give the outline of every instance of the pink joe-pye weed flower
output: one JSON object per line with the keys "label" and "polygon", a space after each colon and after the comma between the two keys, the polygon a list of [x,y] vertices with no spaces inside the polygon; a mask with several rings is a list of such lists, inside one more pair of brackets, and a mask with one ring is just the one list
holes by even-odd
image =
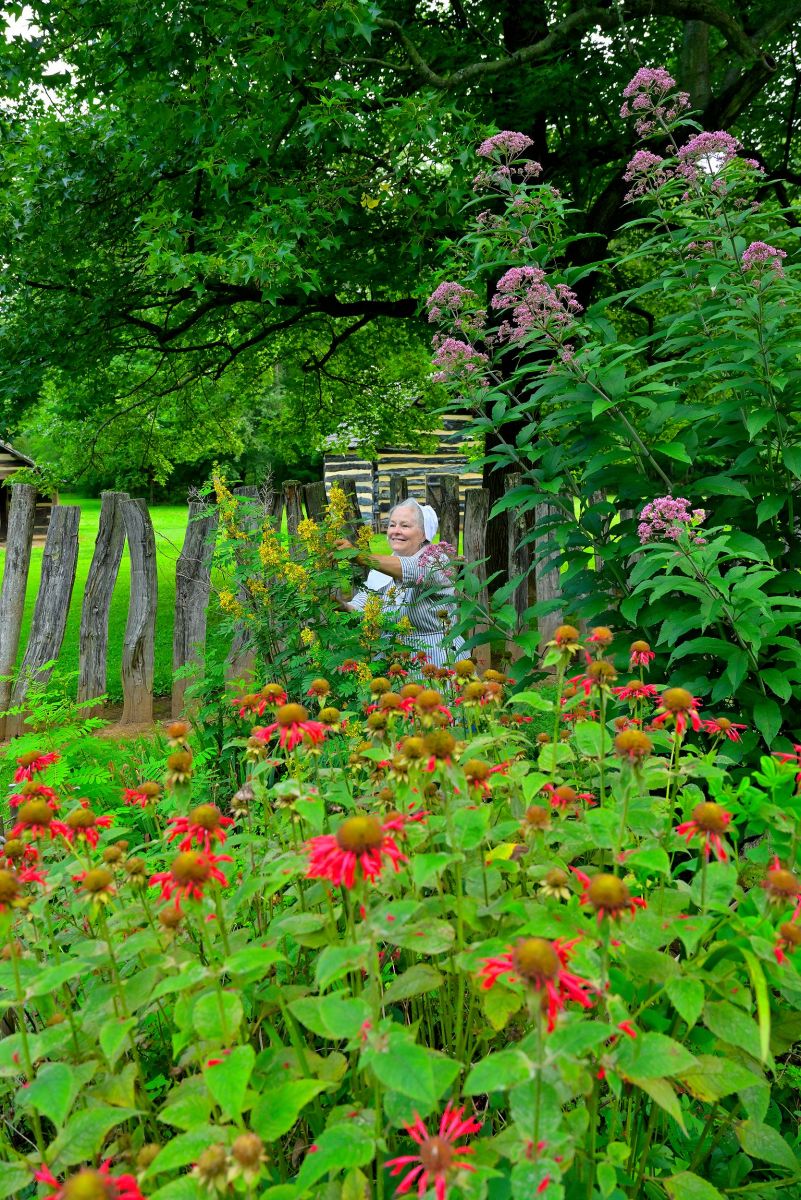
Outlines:
{"label": "pink joe-pye weed flower", "polygon": [[762,241],[753,241],[745,250],[742,255],[741,264],[744,271],[749,272],[763,276],[770,272],[773,277],[784,278],[783,261],[787,256],[785,251],[776,248]]}

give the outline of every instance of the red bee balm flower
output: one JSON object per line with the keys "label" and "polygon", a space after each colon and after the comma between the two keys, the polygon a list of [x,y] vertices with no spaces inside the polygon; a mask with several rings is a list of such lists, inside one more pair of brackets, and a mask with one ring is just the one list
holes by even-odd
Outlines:
{"label": "red bee balm flower", "polygon": [[703,727],[709,733],[719,737],[724,737],[735,742],[741,741],[741,735],[739,731],[744,730],[748,727],[744,724],[736,724],[724,717],[714,719],[708,719],[703,721]]}
{"label": "red bee balm flower", "polygon": [[658,727],[670,720],[674,720],[676,733],[682,735],[687,730],[688,718],[696,732],[702,728],[702,722],[697,710],[700,701],[684,688],[670,688],[664,692],[661,698],[661,703],[653,722],[654,727]]}
{"label": "red bee balm flower", "polygon": [[793,916],[794,921],[801,910],[801,882],[795,874],[788,869],[782,867],[778,856],[774,856],[763,883],[770,904],[783,905],[795,902],[796,906]]}
{"label": "red bee balm flower", "polygon": [[10,839],[20,838],[27,833],[33,839],[49,836],[51,840],[59,836],[68,836],[67,826],[62,822],[54,819],[52,810],[45,799],[38,798],[24,802],[20,807],[17,814],[17,822],[9,834]]}
{"label": "red bee balm flower", "polygon": [[150,781],[145,781],[132,788],[125,788],[123,794],[123,802],[129,806],[138,806],[144,809],[159,799],[162,793],[162,788],[160,784]]}
{"label": "red bee balm flower", "polygon": [[268,726],[257,728],[252,731],[253,736],[265,741],[277,731],[281,748],[292,751],[305,740],[314,745],[324,740],[328,728],[319,721],[310,720],[308,712],[304,707],[298,704],[286,704],[277,709],[275,722]]}
{"label": "red bee balm flower", "polygon": [[212,879],[224,886],[229,882],[217,864],[221,862],[232,862],[232,857],[225,855],[219,856],[209,853],[189,850],[179,853],[174,859],[169,870],[154,874],[149,881],[149,886],[161,886],[161,898],[168,901],[175,895],[175,908],[180,909],[182,899],[203,899],[203,887]]}
{"label": "red bee balm flower", "polygon": [[34,774],[41,772],[49,765],[59,760],[60,756],[56,751],[44,754],[34,751],[19,756],[16,760],[18,765],[13,777],[15,783],[31,780]]}
{"label": "red bee balm flower", "polygon": [[455,1109],[448,1103],[441,1118],[438,1134],[432,1135],[416,1113],[413,1123],[405,1126],[406,1132],[419,1147],[417,1155],[403,1155],[387,1161],[384,1166],[391,1169],[392,1177],[406,1173],[395,1194],[400,1195],[408,1193],[416,1181],[418,1196],[423,1197],[433,1179],[436,1200],[447,1200],[447,1178],[450,1171],[475,1169],[463,1159],[474,1152],[474,1147],[456,1144],[460,1138],[480,1132],[481,1124],[474,1118],[463,1119],[464,1107]]}
{"label": "red bee balm flower", "polygon": [[777,962],[780,966],[786,961],[787,953],[791,953],[801,945],[801,927],[790,921],[782,924],[779,928],[779,935],[774,948],[774,953]]}
{"label": "red bee balm flower", "polygon": [[46,1165],[34,1173],[34,1178],[54,1190],[43,1196],[41,1200],[146,1200],[138,1185],[135,1177],[130,1174],[110,1175],[110,1160],[105,1160],[98,1169],[82,1168],[60,1185]]}
{"label": "red bee balm flower", "polygon": [[733,815],[714,802],[702,802],[695,806],[690,820],[676,827],[676,833],[685,838],[689,842],[694,836],[701,836],[704,841],[704,855],[708,860],[713,849],[718,861],[727,861],[727,854],[720,836],[726,829]]}
{"label": "red bee balm flower", "polygon": [[514,981],[519,979],[543,995],[543,1008],[547,1005],[548,1031],[554,1030],[558,1013],[565,1008],[567,1000],[573,1000],[586,1009],[592,1006],[591,993],[596,990],[590,983],[567,970],[571,950],[579,939],[566,942],[536,937],[520,940],[504,954],[484,960],[480,973],[483,990],[490,989],[502,976],[508,976]]}
{"label": "red bee balm flower", "polygon": [[53,812],[58,812],[60,805],[57,794],[54,789],[44,784],[25,781],[21,785],[18,791],[12,793],[9,797],[9,807],[16,808],[23,804],[28,800],[39,799],[44,799]]}
{"label": "red bee balm flower", "polygon": [[310,854],[307,877],[328,879],[335,885],[353,888],[358,866],[365,880],[375,880],[382,874],[385,856],[397,872],[405,858],[391,835],[398,826],[391,821],[382,823],[376,816],[358,814],[345,820],[334,835],[324,835],[311,839],[307,844]]}
{"label": "red bee balm flower", "polygon": [[592,806],[595,802],[595,797],[590,793],[579,793],[572,787],[568,785],[555,786],[547,782],[540,790],[548,794],[552,807],[566,810],[582,800]]}
{"label": "red bee balm flower", "polygon": [[641,640],[637,640],[630,645],[630,669],[639,666],[647,667],[655,657],[655,653],[647,642]]}
{"label": "red bee balm flower", "polygon": [[619,919],[627,908],[633,915],[637,908],[647,908],[645,900],[639,897],[632,897],[626,885],[616,876],[604,873],[597,874],[591,878],[577,868],[570,868],[582,884],[583,891],[579,899],[581,905],[590,905],[597,914],[599,923],[605,916],[615,921]]}
{"label": "red bee balm flower", "polygon": [[612,689],[616,697],[622,701],[638,701],[658,696],[658,688],[652,684],[646,684],[639,680],[631,680],[626,685]]}
{"label": "red bee balm flower", "polygon": [[232,825],[234,819],[222,815],[215,804],[204,804],[194,808],[189,815],[171,818],[168,824],[173,827],[166,838],[168,842],[174,841],[176,837],[182,836],[178,849],[184,851],[191,849],[193,843],[203,848],[206,852],[210,852],[215,841],[223,846],[227,837],[224,827]]}
{"label": "red bee balm flower", "polygon": [[100,829],[109,827],[112,823],[111,815],[96,816],[88,806],[82,806],[69,813],[65,818],[65,824],[67,831],[64,836],[71,845],[75,845],[80,838],[94,848],[97,847]]}

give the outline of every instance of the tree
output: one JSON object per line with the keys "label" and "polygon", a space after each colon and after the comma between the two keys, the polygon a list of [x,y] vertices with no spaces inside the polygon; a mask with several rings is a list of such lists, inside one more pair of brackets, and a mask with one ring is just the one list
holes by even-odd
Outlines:
{"label": "tree", "polygon": [[476,168],[470,147],[488,126],[505,126],[529,132],[547,176],[576,198],[576,224],[598,236],[575,246],[588,260],[600,254],[617,223],[631,136],[618,117],[619,91],[643,57],[679,68],[709,127],[733,123],[749,150],[764,160],[779,192],[800,177],[792,135],[801,85],[794,40],[801,0],[724,5],[710,0],[622,0],[621,4],[453,2],[435,7],[406,0],[340,0],[312,5],[298,0],[255,6],[248,0],[161,3],[89,0],[78,6],[33,3],[34,38],[16,37],[8,48],[2,124],[6,149],[0,177],[0,258],[5,265],[0,312],[0,346],[6,366],[1,386],[8,425],[19,427],[47,378],[77,419],[90,420],[113,365],[132,364],[137,394],[126,398],[131,382],[107,397],[121,423],[134,412],[142,429],[173,393],[205,404],[198,382],[213,385],[235,372],[237,394],[257,394],[272,363],[289,363],[317,382],[319,395],[333,396],[338,357],[372,328],[379,363],[402,321],[420,346],[425,329],[418,313],[441,249],[461,236],[467,182]]}

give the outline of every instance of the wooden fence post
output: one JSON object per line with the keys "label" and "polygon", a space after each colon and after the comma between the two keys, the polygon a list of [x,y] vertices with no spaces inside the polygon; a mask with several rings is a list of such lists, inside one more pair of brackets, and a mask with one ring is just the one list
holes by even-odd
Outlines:
{"label": "wooden fence post", "polygon": [[460,521],[460,505],[459,476],[454,474],[445,474],[440,477],[440,484],[441,506],[438,514],[440,523],[439,530],[440,540],[451,544],[458,552]]}
{"label": "wooden fence post", "polygon": [[[79,675],[77,697],[79,703],[102,695],[106,692],[109,611],[124,546],[125,534],[120,502],[130,498],[127,492],[104,491],[101,496],[101,506],[97,538],[84,592],[79,639]],[[88,715],[94,715],[100,711],[102,705],[95,705],[83,711]]]}
{"label": "wooden fence post", "polygon": [[[76,572],[80,515],[80,507],[56,505],[53,509],[44,547],[40,582],[27,647],[11,697],[11,706],[17,706],[23,703],[31,682],[46,682],[53,670],[43,665],[58,658],[62,644]],[[7,718],[6,735],[10,738],[21,732],[24,725],[24,713]]]}
{"label": "wooden fence post", "polygon": [[307,484],[302,488],[308,517],[317,521],[323,517],[327,504],[325,485],[323,481],[318,481]]}
{"label": "wooden fence post", "polygon": [[433,507],[438,514],[441,508],[442,500],[442,488],[438,477],[434,478],[426,477],[425,484],[425,503]]}
{"label": "wooden fence post", "polygon": [[119,502],[130,554],[130,601],[122,653],[123,711],[121,725],[150,724],[153,719],[153,692],[155,645],[155,625],[158,595],[158,588],[154,531],[146,503],[143,499],[127,499]]}
{"label": "wooden fence post", "polygon": [[[242,679],[253,673],[255,656],[247,623],[243,620],[234,634],[225,669],[226,681]],[[259,529],[260,513],[255,502],[259,500],[259,489],[254,486],[241,486],[234,489],[234,495],[248,502],[241,507],[239,524],[243,530],[252,533]],[[246,588],[242,585],[238,589],[237,599],[246,606],[249,602],[250,598]]]}
{"label": "wooden fence post", "polygon": [[[558,562],[558,552],[544,549],[551,536],[551,530],[546,529],[542,537],[537,537],[535,544],[535,577],[537,602],[562,598],[561,578]],[[551,640],[556,629],[563,621],[563,614],[560,608],[538,618],[538,626],[541,652],[547,641]],[[535,521],[537,530],[559,511],[552,505],[544,503],[535,506]]]}
{"label": "wooden fence post", "polygon": [[[510,597],[515,610],[514,633],[520,633],[523,628],[523,615],[528,607],[530,556],[530,547],[519,545],[527,532],[524,518],[515,507],[506,510],[508,535],[508,567],[509,581],[522,576]],[[518,473],[509,473],[505,480],[505,494],[520,486],[523,477]],[[521,657],[525,652],[513,639],[509,646],[510,655],[513,661]]]}
{"label": "wooden fence post", "polygon": [[296,537],[299,524],[303,516],[302,501],[302,486],[298,480],[285,480],[283,489],[287,518],[287,533],[290,538]]}
{"label": "wooden fence post", "polygon": [[[187,529],[182,549],[176,565],[176,586],[172,665],[173,672],[193,661],[202,665],[204,655],[211,576],[211,564],[219,515],[216,509],[209,512],[206,503],[191,501],[189,505]],[[184,709],[184,697],[189,681],[186,677],[173,679],[171,709],[174,718],[181,716]]]}
{"label": "wooden fence post", "polygon": [[[10,677],[4,680],[0,677],[0,713],[9,707],[12,690],[12,675],[16,661],[23,615],[27,580],[29,571],[34,527],[37,490],[33,485],[15,483],[11,488],[2,588],[0,592],[0,676]],[[6,719],[0,715],[0,741],[4,736]]]}
{"label": "wooden fence post", "polygon": [[284,498],[282,490],[268,492],[265,500],[266,512],[266,516],[269,517],[277,534],[280,536],[284,504]]}
{"label": "wooden fence post", "polygon": [[408,480],[406,476],[392,475],[389,481],[389,500],[390,510],[395,506],[407,499],[409,495]]}
{"label": "wooden fence post", "polygon": [[[484,489],[472,489],[466,492],[465,500],[463,544],[463,556],[466,566],[480,585],[476,595],[472,597],[486,612],[489,608],[489,596],[487,583],[485,535],[489,512],[489,493]],[[489,646],[485,644],[473,648],[470,652],[470,656],[482,670],[490,666],[491,659]],[[486,623],[480,620],[473,630],[474,636],[486,632]]]}

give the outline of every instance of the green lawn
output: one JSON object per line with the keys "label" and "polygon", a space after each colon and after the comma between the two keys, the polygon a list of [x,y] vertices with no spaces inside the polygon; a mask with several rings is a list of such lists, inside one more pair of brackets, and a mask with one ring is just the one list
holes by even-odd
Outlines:
{"label": "green lawn", "polygon": [[[156,628],[155,665],[155,690],[158,695],[170,692],[175,579],[175,564],[182,546],[186,528],[188,509],[186,505],[157,505],[150,509],[156,537],[159,597]],[[82,600],[99,524],[100,500],[61,495],[61,503],[80,505],[79,549],[76,578],[59,665],[59,673],[78,672],[78,640]],[[126,550],[123,555],[112,601],[109,624],[108,678],[107,688],[109,697],[113,701],[122,699],[120,672],[122,644],[127,617],[130,580],[129,558]],[[43,548],[37,545],[33,550],[26,596],[26,605],[19,658],[21,662],[39,585]],[[0,549],[0,561],[5,552]]]}

